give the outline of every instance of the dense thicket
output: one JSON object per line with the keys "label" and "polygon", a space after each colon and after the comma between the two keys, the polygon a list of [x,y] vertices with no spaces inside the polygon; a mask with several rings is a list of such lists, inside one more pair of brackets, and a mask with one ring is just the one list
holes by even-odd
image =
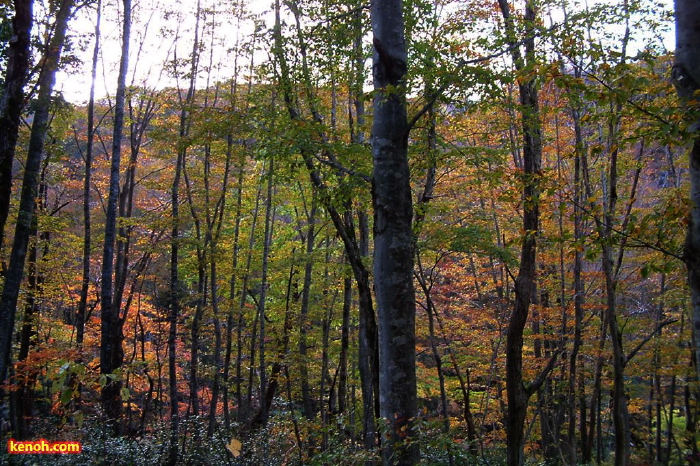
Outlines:
{"label": "dense thicket", "polygon": [[[566,1],[468,2],[405,0],[286,0],[260,12],[258,2],[201,0],[181,6],[142,1],[59,2],[34,0],[27,86],[14,66],[21,43],[8,38],[3,72],[8,104],[24,118],[14,148],[13,186],[4,238],[15,236],[16,247],[0,239],[3,291],[0,342],[8,357],[0,407],[2,438],[82,441],[82,455],[21,457],[0,453],[0,461],[87,464],[604,464],[698,464],[698,390],[693,321],[695,192],[686,152],[697,135],[693,52],[676,56],[666,48],[672,29],[671,6],[646,0],[624,0],[586,5]],[[61,67],[64,96],[49,86],[53,60]],[[86,77],[85,96],[70,85]],[[0,7],[6,25],[15,12]],[[69,19],[65,43],[60,28]]]}

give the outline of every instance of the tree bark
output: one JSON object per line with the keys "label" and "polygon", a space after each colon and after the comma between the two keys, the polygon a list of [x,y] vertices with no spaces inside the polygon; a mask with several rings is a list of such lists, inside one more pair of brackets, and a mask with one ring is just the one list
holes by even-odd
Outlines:
{"label": "tree bark", "polygon": [[54,33],[44,57],[44,65],[39,76],[37,101],[31,131],[20,200],[18,217],[16,225],[9,265],[5,278],[5,282],[0,302],[0,381],[4,381],[7,377],[11,356],[12,341],[18,297],[23,275],[25,262],[35,209],[39,177],[44,150],[45,137],[48,129],[51,98],[68,25],[73,5],[73,0],[64,0],[60,5],[56,15]]}
{"label": "tree bark", "polygon": [[413,421],[417,413],[417,401],[415,363],[415,295],[413,281],[413,241],[412,222],[413,212],[408,159],[408,127],[404,79],[407,71],[407,53],[401,0],[376,0],[371,7],[373,38],[374,116],[371,139],[373,159],[374,253],[374,286],[378,317],[380,414],[388,429],[386,440],[382,445],[382,458],[385,465],[415,465],[419,459],[418,445],[414,441]]}
{"label": "tree bark", "polygon": [[[515,306],[509,322],[506,344],[506,376],[508,405],[506,429],[507,433],[507,454],[508,464],[514,466],[523,465],[524,426],[529,398],[538,387],[525,384],[522,371],[523,345],[523,333],[527,322],[530,306],[535,299],[536,287],[537,237],[539,233],[539,206],[542,146],[542,141],[537,82],[530,72],[518,77],[520,101],[522,115],[521,119],[523,142],[522,150],[523,176],[523,232],[520,265],[519,271],[515,284]],[[499,4],[505,23],[505,31],[516,70],[519,74],[529,71],[525,68],[534,66],[534,38],[532,34],[536,15],[535,7],[532,1],[526,2],[524,18],[527,37],[524,41],[525,57],[522,56],[515,38],[515,30],[508,3],[504,0],[499,0]]]}
{"label": "tree bark", "polygon": [[103,407],[108,421],[118,434],[119,428],[119,418],[122,410],[121,399],[122,381],[117,377],[111,377],[123,363],[122,334],[120,322],[120,303],[115,300],[114,285],[114,262],[117,231],[117,207],[120,190],[120,174],[121,148],[124,120],[126,93],[126,78],[128,70],[129,47],[131,23],[131,0],[122,0],[124,5],[121,56],[114,110],[114,125],[112,141],[112,155],[108,203],[106,216],[101,283],[101,331],[100,364],[101,374],[106,376],[101,395]]}
{"label": "tree bark", "polygon": [[[687,130],[692,138],[692,145],[689,156],[690,192],[691,207],[683,257],[688,271],[688,280],[691,292],[692,314],[692,325],[695,359],[700,362],[700,116],[696,92],[700,89],[700,4],[692,0],[675,0],[676,48],[672,76],[674,85],[686,112]],[[700,364],[696,363],[696,376],[700,381]]]}
{"label": "tree bark", "polygon": [[95,130],[94,118],[95,110],[95,85],[100,46],[101,0],[97,1],[96,10],[95,41],[93,52],[90,92],[87,110],[87,145],[85,155],[85,172],[83,188],[83,209],[84,233],[82,275],[80,298],[76,316],[76,346],[81,350],[83,345],[85,320],[89,290],[90,273],[91,239],[91,214],[90,216],[92,162]]}
{"label": "tree bark", "polygon": [[12,178],[12,169],[18,137],[22,111],[24,107],[24,89],[27,79],[30,56],[31,31],[33,24],[33,0],[13,0],[15,14],[12,20],[12,28],[13,38],[10,40],[5,75],[4,90],[0,104],[0,250],[4,243],[4,232],[10,205]]}

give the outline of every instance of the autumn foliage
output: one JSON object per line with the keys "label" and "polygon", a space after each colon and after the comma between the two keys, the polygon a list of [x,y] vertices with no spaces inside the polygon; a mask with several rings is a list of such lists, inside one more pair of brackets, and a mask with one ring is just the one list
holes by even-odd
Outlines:
{"label": "autumn foliage", "polygon": [[[291,0],[264,12],[247,3],[198,1],[182,7],[143,1],[134,6],[123,136],[113,140],[115,76],[108,76],[92,107],[54,91],[14,326],[2,330],[12,342],[10,370],[1,390],[0,423],[3,438],[82,441],[83,454],[59,459],[70,464],[379,464],[390,439],[420,452],[420,464],[506,464],[509,414],[507,345],[528,243],[537,244],[521,349],[525,420],[518,448],[525,464],[699,464],[698,398],[688,285],[683,253],[690,208],[687,151],[690,138],[670,77],[673,55],[664,45],[671,21],[667,5],[644,0],[598,3],[585,7],[575,2],[514,2],[505,16],[502,2],[403,1],[408,66],[398,83],[371,90],[370,54],[384,60],[382,45],[372,41],[369,7],[355,0]],[[378,309],[373,263],[377,196],[372,150],[373,98],[376,106],[397,99],[408,108],[407,150],[413,206],[411,249],[416,311],[415,371],[418,405],[413,416],[387,416],[379,381],[388,367],[379,350],[383,315]],[[114,143],[122,153],[117,201],[114,285],[115,353],[123,362],[110,373],[101,370],[103,249]],[[84,24],[102,13],[101,62],[109,69],[122,10],[118,2],[88,2],[74,10],[62,67],[74,80],[90,66],[80,49],[96,39]],[[9,268],[14,228],[23,215],[19,205],[30,131],[26,124],[19,129],[9,214],[0,251],[2,277]],[[35,1],[32,62],[40,68],[57,12],[54,2]],[[525,146],[532,129],[535,120],[542,136],[539,166],[530,171]],[[14,9],[6,2],[0,7],[3,71]],[[37,76],[30,73],[22,115],[30,123],[35,113]],[[88,270],[83,318],[78,319],[84,270]],[[538,231],[527,230],[522,221],[538,210]],[[536,102],[522,100],[525,84],[536,90]],[[0,450],[0,462],[20,460]],[[105,401],[105,387],[119,387],[109,400]],[[156,54],[153,42],[172,44]]]}

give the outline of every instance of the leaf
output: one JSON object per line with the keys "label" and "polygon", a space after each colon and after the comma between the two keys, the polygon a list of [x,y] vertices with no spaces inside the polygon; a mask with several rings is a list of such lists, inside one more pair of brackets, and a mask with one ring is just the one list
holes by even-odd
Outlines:
{"label": "leaf", "polygon": [[645,279],[649,277],[650,273],[650,266],[647,264],[645,264],[641,269],[641,277]]}
{"label": "leaf", "polygon": [[77,424],[79,428],[83,428],[82,427],[84,420],[84,414],[80,411],[75,411],[74,414],[74,419]]}
{"label": "leaf", "polygon": [[71,400],[73,396],[73,391],[71,388],[67,387],[62,390],[60,398],[61,403],[65,405],[66,404],[68,404]]}
{"label": "leaf", "polygon": [[242,445],[240,441],[235,438],[232,438],[230,442],[226,447],[233,455],[234,457],[238,457],[241,453],[241,449]]}
{"label": "leaf", "polygon": [[128,401],[130,397],[130,391],[128,388],[124,387],[122,387],[120,391],[120,395],[122,400],[124,401]]}

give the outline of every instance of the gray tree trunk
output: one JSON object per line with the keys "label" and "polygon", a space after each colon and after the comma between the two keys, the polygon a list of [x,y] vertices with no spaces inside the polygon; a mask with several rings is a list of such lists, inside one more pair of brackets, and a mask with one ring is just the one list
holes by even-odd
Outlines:
{"label": "gray tree trunk", "polygon": [[376,0],[371,7],[374,52],[373,56],[374,98],[374,116],[371,139],[373,158],[374,252],[374,283],[378,320],[379,348],[379,379],[380,413],[388,429],[382,448],[383,463],[387,465],[415,465],[419,458],[418,444],[410,442],[414,436],[412,423],[417,411],[415,360],[415,295],[413,281],[413,265],[412,198],[408,160],[408,127],[404,80],[407,69],[407,56],[401,0]]}
{"label": "gray tree trunk", "polygon": [[700,380],[700,338],[700,131],[700,118],[697,98],[694,94],[700,89],[700,3],[693,0],[675,0],[676,26],[676,49],[672,77],[679,97],[688,111],[687,120],[693,139],[693,144],[689,155],[690,161],[690,177],[691,187],[690,191],[691,209],[685,245],[684,258],[688,271],[688,279],[691,292],[693,341],[695,346],[696,374]]}

